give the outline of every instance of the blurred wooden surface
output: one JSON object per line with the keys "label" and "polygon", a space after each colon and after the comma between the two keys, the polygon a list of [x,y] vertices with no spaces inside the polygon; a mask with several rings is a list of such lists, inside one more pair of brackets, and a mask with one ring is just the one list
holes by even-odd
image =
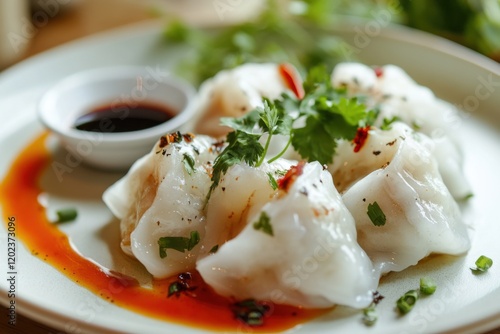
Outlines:
{"label": "blurred wooden surface", "polygon": [[[80,0],[78,1],[69,2],[66,9],[62,4],[57,15],[49,19],[46,24],[39,24],[33,38],[27,51],[20,60],[30,57],[51,48],[69,41],[92,34],[124,25],[152,18],[151,9],[138,4],[141,0],[134,1],[132,0]],[[63,332],[44,325],[25,317],[17,313],[17,323],[15,327],[7,326],[6,317],[0,321],[0,333],[15,334],[62,334]],[[500,328],[486,333],[487,334],[500,334]]]}

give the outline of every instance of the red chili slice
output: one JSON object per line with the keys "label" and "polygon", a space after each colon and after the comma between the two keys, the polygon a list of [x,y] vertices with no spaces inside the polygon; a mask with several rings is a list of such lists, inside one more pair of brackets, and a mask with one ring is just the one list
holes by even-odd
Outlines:
{"label": "red chili slice", "polygon": [[293,65],[287,63],[283,63],[278,66],[279,73],[285,82],[286,86],[298,97],[296,98],[302,99],[305,95],[302,84],[302,81],[300,77],[293,66]]}

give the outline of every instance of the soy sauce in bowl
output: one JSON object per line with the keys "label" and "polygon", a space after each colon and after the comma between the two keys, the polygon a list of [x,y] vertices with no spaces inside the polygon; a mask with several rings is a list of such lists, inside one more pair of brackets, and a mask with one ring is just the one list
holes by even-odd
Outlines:
{"label": "soy sauce in bowl", "polygon": [[92,109],[91,111],[77,118],[74,124],[75,128],[79,130],[85,131],[107,133],[116,133],[136,131],[147,129],[161,124],[173,118],[177,113],[163,105],[151,103],[142,102],[135,105],[129,105],[125,103],[106,105]]}

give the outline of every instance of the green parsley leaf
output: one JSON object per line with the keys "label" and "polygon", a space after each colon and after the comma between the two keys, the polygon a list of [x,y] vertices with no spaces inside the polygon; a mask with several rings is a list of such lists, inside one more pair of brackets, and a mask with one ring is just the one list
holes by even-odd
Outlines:
{"label": "green parsley leaf", "polygon": [[324,87],[325,84],[331,87],[329,74],[327,69],[325,65],[321,64],[310,69],[308,72],[303,84],[304,91],[306,95],[309,95],[318,91],[319,89],[324,91],[326,87]]}
{"label": "green parsley leaf", "polygon": [[345,89],[334,89],[331,85],[330,79],[322,66],[311,69],[304,84],[305,96],[299,106],[300,117],[305,117],[305,127],[292,129],[292,145],[301,157],[309,161],[318,161],[323,164],[331,163],[337,146],[337,141],[341,139],[351,140],[355,137],[358,127],[369,115],[364,105],[358,102],[358,98],[348,98]]}
{"label": "green parsley leaf", "polygon": [[225,117],[220,120],[221,124],[230,127],[235,130],[237,130],[248,133],[254,133],[256,126],[260,119],[260,113],[258,109],[254,109],[246,114],[242,117],[237,118]]}
{"label": "green parsley leaf", "polygon": [[258,141],[261,135],[257,134],[252,134],[238,130],[228,133],[226,140],[228,145],[215,160],[213,168],[212,181],[213,182],[208,196],[209,198],[211,192],[217,187],[223,174],[225,174],[230,167],[241,162],[245,162],[252,166],[259,160],[265,150]]}
{"label": "green parsley leaf", "polygon": [[167,257],[167,249],[173,249],[183,253],[186,251],[190,251],[198,244],[200,240],[200,236],[198,231],[192,231],[189,238],[183,237],[161,237],[158,241],[160,255],[161,259]]}
{"label": "green parsley leaf", "polygon": [[273,229],[270,220],[270,218],[265,211],[263,211],[260,216],[258,221],[253,224],[254,229],[256,230],[260,230],[265,233],[271,236],[274,236]]}
{"label": "green parsley leaf", "polygon": [[276,180],[271,173],[267,173],[269,181],[269,183],[271,186],[273,190],[274,190],[278,189],[278,185]]}
{"label": "green parsley leaf", "polygon": [[183,161],[185,169],[189,175],[191,175],[196,171],[195,168],[195,163],[194,158],[190,155],[185,153],[184,155],[183,153]]}
{"label": "green parsley leaf", "polygon": [[397,116],[395,116],[391,118],[384,118],[383,121],[382,126],[381,124],[380,129],[384,131],[388,131],[392,129],[392,124],[395,122],[400,121],[400,118]]}
{"label": "green parsley leaf", "polygon": [[366,106],[357,102],[359,101],[355,98],[348,99],[343,97],[339,99],[339,100],[336,106],[338,109],[338,113],[343,116],[344,119],[349,125],[358,127],[359,122],[365,118],[367,114]]}
{"label": "green parsley leaf", "polygon": [[264,107],[260,115],[260,120],[259,124],[263,130],[271,135],[282,134],[289,135],[292,125],[292,119],[287,113],[282,106],[278,103],[274,103],[268,99],[264,97]]}
{"label": "green parsley leaf", "polygon": [[292,144],[295,149],[301,156],[303,158],[309,161],[318,161],[322,164],[332,163],[333,159],[333,156],[337,146],[337,143],[327,127],[327,122],[321,117],[316,117],[312,116],[307,118],[305,127],[294,129],[292,139]]}
{"label": "green parsley leaf", "polygon": [[363,322],[368,326],[373,326],[376,322],[378,320],[378,316],[376,310],[375,305],[373,302],[370,306],[364,309],[363,310]]}
{"label": "green parsley leaf", "polygon": [[360,127],[362,127],[373,126],[377,119],[380,113],[380,109],[376,108],[369,110],[366,114],[364,120],[363,119],[360,123]]}
{"label": "green parsley leaf", "polygon": [[475,261],[476,268],[471,268],[472,271],[477,274],[478,273],[482,273],[488,271],[488,270],[493,264],[493,260],[486,256],[482,255]]}
{"label": "green parsley leaf", "polygon": [[386,217],[384,213],[377,202],[375,202],[368,205],[368,209],[367,213],[370,219],[375,226],[384,226],[386,222]]}

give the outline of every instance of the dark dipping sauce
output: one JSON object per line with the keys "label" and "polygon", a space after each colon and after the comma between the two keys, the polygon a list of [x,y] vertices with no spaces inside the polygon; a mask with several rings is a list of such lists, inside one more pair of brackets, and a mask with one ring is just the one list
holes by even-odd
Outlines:
{"label": "dark dipping sauce", "polygon": [[85,131],[107,133],[116,133],[136,131],[147,129],[161,124],[173,118],[176,114],[173,110],[165,106],[158,104],[141,102],[135,105],[131,105],[126,103],[121,103],[109,105],[105,105],[94,109],[87,113],[77,118],[74,124],[75,128],[79,130]]}

